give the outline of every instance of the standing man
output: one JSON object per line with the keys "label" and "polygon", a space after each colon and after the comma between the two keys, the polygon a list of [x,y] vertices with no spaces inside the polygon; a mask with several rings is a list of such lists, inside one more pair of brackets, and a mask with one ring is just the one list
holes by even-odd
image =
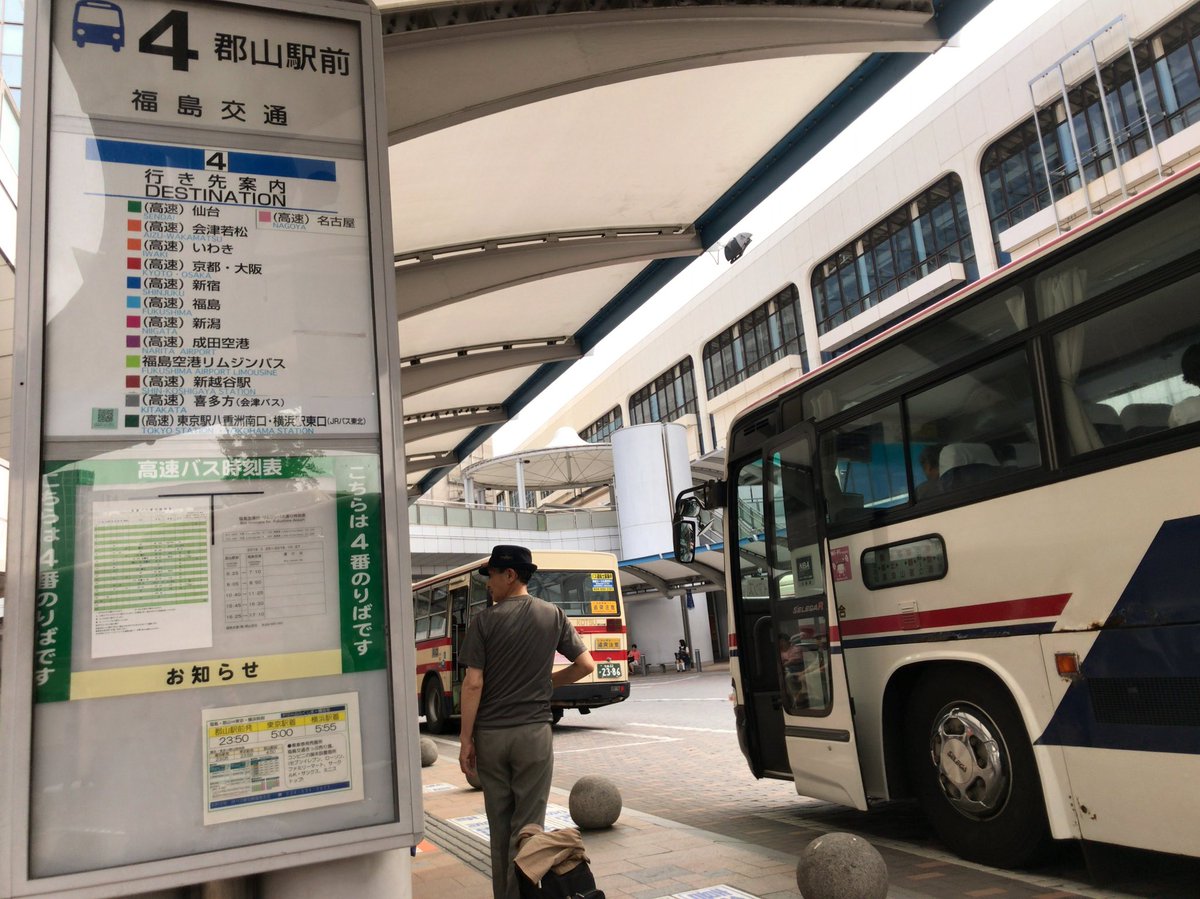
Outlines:
{"label": "standing man", "polygon": [[[554,688],[577,681],[595,670],[595,662],[561,608],[529,595],[526,585],[536,568],[527,547],[498,544],[479,573],[487,577],[487,591],[492,604],[472,619],[459,654],[467,669],[460,694],[461,718],[460,768],[467,774],[478,772],[490,831],[493,899],[518,899],[519,893],[513,864],[517,837],[523,826],[533,823],[543,826],[553,769],[551,696]],[[556,651],[572,662],[568,667],[552,673]]]}

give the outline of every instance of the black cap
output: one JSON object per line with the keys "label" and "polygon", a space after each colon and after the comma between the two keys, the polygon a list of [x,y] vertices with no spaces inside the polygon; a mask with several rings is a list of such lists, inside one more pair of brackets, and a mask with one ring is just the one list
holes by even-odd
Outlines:
{"label": "black cap", "polygon": [[501,570],[510,569],[532,573],[537,570],[537,565],[533,563],[530,551],[527,547],[512,545],[495,545],[486,563],[478,570],[481,575],[487,577],[490,569],[497,569]]}

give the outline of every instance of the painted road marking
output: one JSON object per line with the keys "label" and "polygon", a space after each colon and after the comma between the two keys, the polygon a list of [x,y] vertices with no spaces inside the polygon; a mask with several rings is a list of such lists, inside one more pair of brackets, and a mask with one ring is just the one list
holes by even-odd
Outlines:
{"label": "painted road marking", "polygon": [[694,732],[726,734],[736,734],[736,729],[720,729],[660,724],[637,722],[630,722],[628,726],[676,730]]}

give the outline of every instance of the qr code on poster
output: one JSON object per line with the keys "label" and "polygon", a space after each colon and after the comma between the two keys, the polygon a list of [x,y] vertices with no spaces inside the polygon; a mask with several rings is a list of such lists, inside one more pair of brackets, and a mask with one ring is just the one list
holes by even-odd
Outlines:
{"label": "qr code on poster", "polygon": [[117,426],[117,410],[114,408],[92,408],[92,429],[115,429]]}

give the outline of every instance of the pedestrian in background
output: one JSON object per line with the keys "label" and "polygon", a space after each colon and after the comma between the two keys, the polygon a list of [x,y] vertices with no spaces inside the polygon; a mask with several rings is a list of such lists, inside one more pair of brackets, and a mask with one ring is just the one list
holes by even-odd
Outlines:
{"label": "pedestrian in background", "polygon": [[690,652],[685,640],[681,638],[679,641],[678,649],[675,655],[677,671],[685,671],[690,664]]}
{"label": "pedestrian in background", "polygon": [[627,661],[631,673],[644,673],[644,666],[642,654],[638,648],[637,644],[633,643],[631,648],[627,656]]}
{"label": "pedestrian in background", "polygon": [[[553,768],[551,696],[554,688],[578,681],[596,669],[594,660],[561,608],[530,595],[526,586],[537,568],[527,547],[498,544],[479,573],[487,578],[487,592],[492,604],[472,618],[459,655],[467,669],[461,691],[461,728],[460,769],[466,774],[476,774],[482,786],[490,834],[493,899],[519,899],[519,890],[513,863],[520,829],[534,822],[543,828]],[[555,673],[552,665],[556,651],[572,662]]]}

